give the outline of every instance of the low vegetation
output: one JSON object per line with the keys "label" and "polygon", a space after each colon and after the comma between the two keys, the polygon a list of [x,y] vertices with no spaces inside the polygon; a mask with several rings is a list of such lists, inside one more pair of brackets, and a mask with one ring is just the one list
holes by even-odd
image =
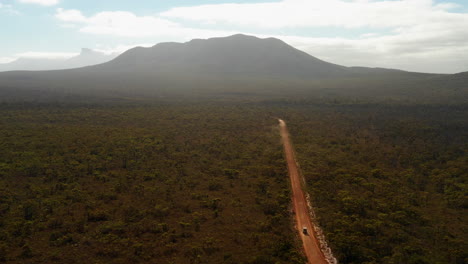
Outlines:
{"label": "low vegetation", "polygon": [[287,121],[297,153],[320,223],[340,263],[394,263],[417,264],[441,263],[462,264],[467,262],[466,224],[467,212],[467,108],[463,105],[449,106],[372,104],[335,100],[329,101],[279,100],[217,103],[195,102],[126,103],[90,104],[38,104],[4,103],[0,108],[0,262],[13,263],[252,263],[304,263],[300,243],[292,223],[289,183],[275,117],[281,117]]}
{"label": "low vegetation", "polygon": [[0,261],[8,263],[157,263],[303,263],[303,258],[298,252],[300,245],[295,236],[289,211],[290,199],[287,176],[275,120],[264,112],[241,106],[162,104],[147,106],[64,107],[60,106],[3,106],[0,125]]}
{"label": "low vegetation", "polygon": [[320,223],[340,263],[403,263],[407,264],[440,263],[464,264],[468,259],[467,228],[468,190],[467,186],[468,174],[468,135],[467,108],[462,106],[432,106],[336,105],[332,107],[293,106],[293,111],[288,114],[289,124],[301,166],[304,172]]}

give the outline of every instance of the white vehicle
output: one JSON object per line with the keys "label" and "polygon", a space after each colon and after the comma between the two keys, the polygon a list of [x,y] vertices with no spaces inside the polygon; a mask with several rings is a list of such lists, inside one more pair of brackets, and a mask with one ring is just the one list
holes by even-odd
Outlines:
{"label": "white vehicle", "polygon": [[308,231],[307,227],[303,226],[302,231],[302,232],[304,235],[308,235]]}

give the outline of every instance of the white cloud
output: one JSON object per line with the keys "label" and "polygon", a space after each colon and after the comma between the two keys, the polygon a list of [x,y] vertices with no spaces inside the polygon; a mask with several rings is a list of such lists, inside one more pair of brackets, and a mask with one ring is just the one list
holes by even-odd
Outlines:
{"label": "white cloud", "polygon": [[78,27],[80,32],[99,35],[108,35],[124,37],[134,37],[138,38],[153,37],[163,37],[171,39],[185,40],[192,38],[205,38],[217,36],[225,36],[230,34],[234,34],[238,31],[220,30],[213,30],[199,29],[187,27],[169,20],[155,16],[138,16],[130,12],[120,11],[113,11],[101,12],[88,17],[84,15],[78,10],[66,10],[59,8],[56,12],[55,17],[61,21],[66,23],[66,27],[70,27],[74,24]]}
{"label": "white cloud", "polygon": [[56,5],[61,1],[59,0],[17,0],[21,3],[36,4],[46,6],[51,6]]}
{"label": "white cloud", "polygon": [[408,43],[404,36],[378,36],[367,38],[357,39],[335,38],[313,38],[290,36],[276,36],[295,47],[304,51],[323,60],[347,66],[358,66],[381,67],[401,69],[411,71],[442,73],[454,73],[468,70],[468,45],[462,45],[455,47],[444,48],[429,46],[421,46],[419,42]]}
{"label": "white cloud", "polygon": [[16,60],[18,58],[10,57],[0,57],[0,64],[4,64],[12,62]]}
{"label": "white cloud", "polygon": [[44,52],[30,51],[28,52],[18,53],[8,57],[0,57],[0,64],[6,64],[14,61],[18,59],[36,59],[61,60],[68,59],[75,56],[79,55],[79,53],[54,52]]}
{"label": "white cloud", "polygon": [[55,52],[34,52],[33,51],[29,52],[19,53],[15,55],[18,58],[38,59],[65,59],[73,57],[79,55],[79,53],[75,53]]}
{"label": "white cloud", "polygon": [[167,20],[149,16],[138,17],[132,13],[128,12],[116,11],[118,12],[101,12],[92,17],[88,18],[85,23],[86,25],[79,31],[95,34],[100,34],[115,35],[133,37],[140,37],[151,36],[157,34],[165,35],[171,33],[172,29],[177,28],[177,24],[171,22]]}
{"label": "white cloud", "polygon": [[130,49],[137,47],[151,47],[155,45],[155,43],[140,43],[140,44],[120,45],[115,46],[103,45],[97,45],[95,49],[92,50],[103,53],[108,55],[115,54],[120,54]]}
{"label": "white cloud", "polygon": [[387,28],[413,25],[430,22],[436,22],[455,18],[455,16],[447,11],[457,6],[449,3],[441,4],[435,4],[430,0],[369,1],[321,0],[284,0],[280,2],[244,4],[218,4],[173,8],[160,14],[162,17],[209,23],[218,23],[266,28],[328,27],[357,28],[364,27]]}
{"label": "white cloud", "polygon": [[7,5],[0,3],[0,12],[2,12],[12,15],[20,15],[20,12],[15,9],[14,9],[12,5]]}
{"label": "white cloud", "polygon": [[61,8],[58,8],[55,15],[59,20],[66,22],[86,22],[86,16],[85,18],[81,12],[82,11],[71,9],[73,10],[65,10]]}
{"label": "white cloud", "polygon": [[121,11],[105,12],[101,12],[89,17],[84,16],[79,10],[66,10],[59,8],[56,13],[56,18],[64,22],[72,23],[71,22],[78,24],[80,27],[79,31],[86,33],[105,35],[109,35],[131,37],[143,37],[159,35],[172,35],[172,32],[177,30],[178,26],[177,24],[165,19],[151,16],[137,16],[130,12]]}

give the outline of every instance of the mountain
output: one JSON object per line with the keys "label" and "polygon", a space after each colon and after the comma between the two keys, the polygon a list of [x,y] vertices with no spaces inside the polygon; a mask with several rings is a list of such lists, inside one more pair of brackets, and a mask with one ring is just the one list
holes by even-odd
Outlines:
{"label": "mountain", "polygon": [[83,67],[93,65],[95,65],[107,62],[113,59],[119,55],[115,53],[111,54],[107,54],[89,49],[85,48],[83,48],[78,56],[73,57],[68,59],[64,62],[64,69],[67,68],[67,69]]}
{"label": "mountain", "polygon": [[306,53],[292,47],[280,40],[272,38],[264,39],[239,34],[223,38],[214,38],[206,40],[197,39],[184,43],[161,43],[149,48],[140,47],[129,50],[110,62],[93,68],[93,71],[133,72],[164,73],[182,72],[196,74],[220,74],[256,76],[267,76],[299,78],[327,78],[349,74],[348,68],[320,60]]}
{"label": "mountain", "polygon": [[233,36],[207,39],[195,39],[185,43],[161,43],[149,48],[138,47],[128,50],[110,62],[87,69],[95,71],[129,73],[170,74],[177,73],[177,74],[202,76],[210,75],[234,77],[246,77],[284,79],[318,80],[349,77],[355,77],[364,75],[385,76],[389,75],[413,77],[430,76],[426,74],[410,73],[405,71],[392,69],[360,67],[346,67],[321,60],[291,46],[281,40],[274,38],[267,38],[263,39],[252,36],[238,34]]}
{"label": "mountain", "polygon": [[18,59],[9,63],[4,64],[0,64],[0,72],[5,71],[26,70],[37,71],[42,70],[61,69],[61,64],[65,61],[62,59],[49,59],[27,58],[18,58]]}
{"label": "mountain", "polygon": [[452,97],[457,97],[458,101],[468,103],[468,72],[463,72],[455,74],[438,76],[427,79],[425,79],[419,82],[419,87],[423,88],[425,94],[432,94],[433,97],[439,96],[443,96],[452,95]]}
{"label": "mountain", "polygon": [[39,71],[52,70],[69,69],[83,67],[102,63],[107,62],[115,58],[119,54],[107,54],[91,50],[92,49],[83,48],[80,54],[71,58],[65,59],[44,59],[24,58],[20,58],[10,63],[0,64],[0,72],[5,71],[16,71],[20,70],[29,71]]}
{"label": "mountain", "polygon": [[[287,44],[279,39],[271,38],[261,39],[256,37],[243,35],[234,35],[225,38],[197,39],[184,43],[161,43],[149,48],[136,47],[127,51],[109,62],[75,69],[35,72],[20,71],[0,73],[0,99],[8,100],[19,93],[18,101],[27,98],[37,100],[41,99],[84,96],[105,98],[204,97],[209,96],[219,98],[240,96],[259,99],[272,98],[338,97],[355,98],[366,98],[372,100],[396,100],[403,101],[422,100],[426,102],[435,102],[444,101],[457,102],[467,97],[463,84],[467,74],[451,75],[416,73],[391,69],[341,66],[318,59]],[[68,60],[68,65],[83,65],[82,59],[86,61],[98,58],[98,54],[88,50],[83,50],[79,57]]]}
{"label": "mountain", "polygon": [[468,72],[463,72],[455,74],[446,76],[444,76],[444,78],[442,78],[449,82],[457,83],[464,86],[465,88],[468,87]]}

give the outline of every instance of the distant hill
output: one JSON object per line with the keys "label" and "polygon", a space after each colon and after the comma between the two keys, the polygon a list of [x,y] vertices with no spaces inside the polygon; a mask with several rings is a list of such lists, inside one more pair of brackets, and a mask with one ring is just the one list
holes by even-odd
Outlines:
{"label": "distant hill", "polygon": [[86,66],[95,65],[107,62],[113,59],[119,55],[119,54],[115,53],[111,54],[107,54],[89,49],[83,48],[81,51],[80,55],[71,58],[65,61],[64,66],[71,69],[72,68],[84,67]]}
{"label": "distant hill", "polygon": [[457,83],[464,86],[466,88],[468,88],[468,72],[463,72],[455,74],[446,76],[440,79],[445,80],[449,82],[456,83]]}
{"label": "distant hill", "polygon": [[20,58],[12,62],[4,64],[0,64],[0,72],[5,71],[39,71],[52,70],[69,69],[83,67],[102,63],[107,62],[115,58],[119,54],[110,54],[110,55],[95,51],[91,50],[92,49],[83,48],[80,54],[71,58],[65,59],[42,59],[24,58]]}
{"label": "distant hill", "polygon": [[[138,47],[129,50],[112,60],[101,64],[76,69],[36,72],[21,71],[0,73],[0,99],[7,100],[14,97],[19,100],[32,99],[37,100],[41,99],[85,96],[104,98],[157,98],[210,97],[220,98],[231,97],[254,98],[260,100],[267,98],[341,97],[386,100],[437,102],[457,102],[466,97],[466,74],[450,75],[415,73],[392,69],[357,67],[346,67],[323,61],[297,49],[278,39],[272,38],[263,39],[239,34],[223,38],[197,39],[184,43],[161,43],[149,48]],[[81,65],[92,58],[100,58],[97,54],[85,50],[81,55],[68,61],[69,65]]]}
{"label": "distant hill", "polygon": [[206,40],[196,39],[186,43],[161,43],[149,48],[140,47],[129,50],[110,62],[92,68],[92,70],[100,70],[120,72],[181,73],[204,74],[239,74],[251,76],[268,76],[302,78],[331,78],[346,75],[350,73],[346,67],[322,61],[306,53],[296,49],[280,40],[273,38],[263,39],[239,34],[223,38],[214,38]]}

